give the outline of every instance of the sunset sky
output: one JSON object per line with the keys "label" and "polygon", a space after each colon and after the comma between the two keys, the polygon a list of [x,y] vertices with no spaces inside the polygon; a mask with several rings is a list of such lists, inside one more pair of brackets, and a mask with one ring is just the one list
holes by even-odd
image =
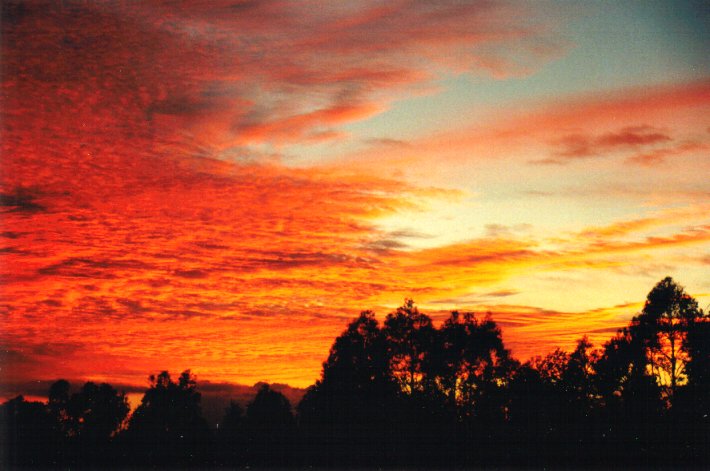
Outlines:
{"label": "sunset sky", "polygon": [[2,76],[0,190],[0,366],[1,398],[20,393],[29,382],[65,378],[144,386],[150,373],[191,369],[201,380],[250,385],[261,380],[305,387],[317,380],[332,341],[361,310],[373,309],[381,320],[408,297],[438,322],[453,309],[492,314],[514,356],[521,360],[571,345],[585,333],[598,346],[641,309],[646,293],[663,277],[672,276],[707,309],[710,299],[710,5],[702,1],[472,1],[154,1],[3,2],[0,67]]}

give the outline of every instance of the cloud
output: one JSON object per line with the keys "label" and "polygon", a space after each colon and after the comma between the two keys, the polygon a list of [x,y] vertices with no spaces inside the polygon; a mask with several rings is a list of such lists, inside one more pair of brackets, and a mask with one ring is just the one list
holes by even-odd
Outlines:
{"label": "cloud", "polygon": [[142,270],[149,269],[145,262],[127,259],[117,260],[100,260],[76,257],[72,257],[56,263],[43,267],[38,270],[38,274],[43,275],[75,277],[86,278],[101,278],[105,277],[110,278],[118,276],[117,272],[125,269]]}
{"label": "cloud", "polygon": [[376,147],[380,146],[384,147],[388,146],[389,147],[411,147],[409,143],[403,140],[388,138],[373,138],[367,140],[366,143]]}
{"label": "cloud", "polygon": [[628,319],[642,307],[642,302],[602,308],[589,312],[569,312],[538,308],[540,307],[501,304],[497,305],[480,306],[478,312],[487,312],[501,326],[506,345],[511,349],[515,357],[523,361],[538,355],[543,355],[559,347],[570,352],[580,338],[586,335],[595,347],[599,347],[612,336],[614,332],[628,323]]}
{"label": "cloud", "polygon": [[23,13],[9,16],[3,47],[4,75],[14,79],[6,108],[20,110],[32,103],[44,103],[39,115],[6,113],[7,127],[45,131],[42,141],[31,143],[12,133],[8,145],[26,144],[33,152],[25,152],[24,160],[51,147],[51,142],[72,135],[75,158],[85,164],[106,157],[117,141],[105,142],[104,133],[135,142],[142,139],[146,144],[133,149],[202,154],[227,151],[236,146],[281,145],[291,142],[342,138],[341,125],[367,118],[387,108],[391,102],[453,70],[504,75],[533,70],[566,47],[541,9],[492,3],[439,2],[435,5],[405,0],[386,5],[376,2],[321,6],[299,1],[273,2],[248,7],[222,0],[175,6],[172,2],[134,3],[37,4],[7,7]]}
{"label": "cloud", "polygon": [[637,165],[650,166],[663,163],[667,158],[699,151],[706,149],[707,145],[692,141],[679,141],[665,132],[646,125],[621,128],[619,131],[609,132],[595,136],[580,134],[569,134],[555,141],[553,146],[555,149],[552,156],[534,162],[544,164],[567,164],[575,160],[606,157],[619,154],[627,155],[626,162]]}
{"label": "cloud", "polygon": [[[484,120],[479,116],[459,116],[444,129],[434,130],[407,141],[407,146],[393,146],[386,142],[372,141],[369,147],[355,151],[333,162],[334,167],[365,171],[376,165],[384,174],[395,175],[423,183],[460,181],[462,174],[472,178],[483,170],[496,173],[490,176],[500,178],[508,174],[500,169],[518,172],[518,164],[547,164],[545,171],[552,177],[560,173],[560,178],[569,178],[572,171],[577,170],[583,175],[601,165],[614,168],[660,161],[672,155],[687,164],[707,166],[706,159],[702,159],[702,152],[710,143],[705,129],[707,109],[710,105],[710,82],[704,79],[691,82],[638,86],[622,89],[553,97],[530,102],[505,105],[486,111]],[[655,166],[645,165],[651,171]],[[481,187],[486,182],[481,178]]]}
{"label": "cloud", "polygon": [[511,226],[493,223],[494,224],[486,224],[485,228],[486,232],[486,236],[490,238],[501,238],[510,237],[517,233],[523,233],[532,229],[532,225],[524,223]]}
{"label": "cloud", "polygon": [[615,132],[611,132],[595,136],[589,136],[582,134],[573,134],[562,137],[555,144],[556,150],[554,154],[557,159],[553,161],[560,164],[566,160],[592,157],[606,154],[621,149],[631,148],[635,149],[668,142],[673,139],[666,134],[649,126],[635,126],[623,128]]}
{"label": "cloud", "polygon": [[195,279],[202,279],[208,277],[208,272],[202,270],[196,269],[190,270],[177,270],[173,273],[179,277]]}
{"label": "cloud", "polygon": [[[559,104],[508,113],[496,123],[472,126],[463,116],[461,128],[402,142],[386,137],[370,142],[362,152],[328,166],[295,168],[283,164],[291,143],[303,145],[346,136],[347,124],[374,116],[405,95],[428,93],[439,79],[462,73],[513,76],[530,72],[565,50],[543,8],[488,2],[397,2],[393,3],[219,2],[100,2],[12,3],[3,27],[2,173],[3,238],[0,330],[16,352],[2,376],[14,381],[55,376],[111,378],[119,384],[139,384],[148,372],[189,368],[222,383],[269,381],[306,387],[317,375],[329,346],[348,320],[361,309],[382,307],[413,294],[425,301],[473,296],[512,299],[526,290],[505,284],[532,273],[606,270],[657,252],[708,243],[708,222],[683,216],[678,224],[628,222],[629,227],[591,228],[593,239],[577,231],[541,236],[525,225],[489,226],[485,235],[434,247],[430,220],[413,219],[410,231],[390,230],[379,222],[463,194],[432,181],[442,164],[458,174],[472,161],[526,161],[526,146],[549,152],[549,144],[582,128],[591,146],[628,151],[630,158],[689,142],[706,143],[707,133],[697,136],[697,110],[708,105],[708,84],[703,82],[564,99]],[[422,185],[392,175],[403,163],[424,163]],[[683,189],[696,199],[704,195],[701,186]],[[531,342],[513,332],[510,342]],[[689,114],[695,124],[680,132]]]}
{"label": "cloud", "polygon": [[630,147],[642,146],[664,142],[672,140],[667,134],[650,126],[636,126],[623,128],[617,132],[609,133],[596,137],[595,144],[604,148],[625,147],[632,146]]}
{"label": "cloud", "polygon": [[[17,187],[6,193],[0,193],[0,207],[8,208],[9,211],[26,213],[30,213],[40,211],[44,211],[46,208],[38,203],[36,201],[39,195],[37,190],[28,188]],[[11,232],[7,232],[4,234],[14,234]]]}
{"label": "cloud", "polygon": [[[236,166],[228,172],[199,165],[156,188],[142,187],[139,193],[118,192],[109,199],[82,209],[87,218],[67,218],[77,213],[76,204],[60,205],[61,211],[6,216],[6,231],[32,238],[32,254],[4,254],[5,283],[1,303],[7,313],[2,326],[5,337],[16,346],[46,345],[60,349],[48,355],[32,350],[30,369],[19,364],[8,372],[11,379],[39,377],[51,370],[62,376],[114,375],[124,383],[136,384],[147,372],[191,367],[218,382],[271,381],[305,386],[317,375],[327,349],[350,317],[361,309],[374,308],[408,297],[454,308],[524,295],[527,289],[514,283],[517,278],[539,273],[600,272],[678,247],[702,247],[710,238],[702,207],[691,207],[561,234],[551,239],[533,235],[529,226],[491,227],[486,236],[454,244],[423,249],[412,247],[411,240],[427,240],[427,235],[414,231],[377,231],[371,218],[407,207],[418,190],[397,182],[359,176],[349,179],[315,170],[295,170],[278,167]],[[532,342],[534,331],[506,328],[506,340],[522,355],[558,340],[551,335],[545,342]],[[567,317],[551,313],[548,330],[561,333]],[[580,323],[564,337],[565,341],[587,328]],[[78,351],[57,345],[60,339],[84,350]]]}
{"label": "cloud", "polygon": [[644,166],[652,166],[664,163],[669,158],[680,156],[690,153],[694,153],[708,149],[708,145],[690,141],[677,143],[673,146],[652,149],[645,152],[639,153],[628,158],[627,162],[634,164]]}

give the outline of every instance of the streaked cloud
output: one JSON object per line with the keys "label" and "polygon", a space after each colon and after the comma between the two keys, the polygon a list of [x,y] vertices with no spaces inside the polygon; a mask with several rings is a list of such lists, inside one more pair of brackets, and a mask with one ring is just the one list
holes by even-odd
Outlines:
{"label": "streaked cloud", "polygon": [[[489,312],[503,327],[506,342],[521,359],[572,343],[586,332],[597,342],[631,318],[650,285],[669,272],[699,295],[710,292],[704,273],[710,236],[707,199],[709,81],[696,79],[556,96],[524,96],[453,111],[439,121],[422,103],[443,98],[448,89],[492,82],[515,89],[575,48],[574,41],[560,32],[575,9],[558,5],[498,2],[360,2],[356,4],[296,1],[159,3],[119,2],[9,3],[3,18],[2,171],[0,175],[0,252],[2,357],[3,375],[18,384],[62,376],[136,386],[151,372],[193,369],[217,395],[227,394],[235,383],[277,382],[305,387],[316,378],[332,340],[360,310],[374,308],[381,317],[410,296],[439,321],[452,308]],[[389,119],[407,108],[423,131],[398,130]]]}

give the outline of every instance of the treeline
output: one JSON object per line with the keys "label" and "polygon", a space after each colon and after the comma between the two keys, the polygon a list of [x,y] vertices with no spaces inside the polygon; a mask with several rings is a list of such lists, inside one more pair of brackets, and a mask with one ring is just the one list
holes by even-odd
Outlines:
{"label": "treeline", "polygon": [[4,462],[12,465],[85,467],[130,466],[358,466],[548,465],[580,466],[591,465],[709,465],[710,457],[710,319],[680,286],[668,277],[651,289],[642,312],[598,350],[583,337],[572,352],[558,350],[521,364],[504,347],[500,330],[491,318],[477,319],[473,314],[455,312],[439,327],[409,299],[380,325],[371,311],[362,312],[335,341],[323,366],[322,378],[309,388],[295,410],[283,395],[264,385],[245,409],[233,402],[216,428],[209,427],[202,415],[196,379],[186,370],[175,380],[166,372],[153,376],[138,408],[131,415],[125,395],[106,384],[87,383],[75,393],[63,379],[51,385],[47,403],[27,402],[20,396],[1,405]]}

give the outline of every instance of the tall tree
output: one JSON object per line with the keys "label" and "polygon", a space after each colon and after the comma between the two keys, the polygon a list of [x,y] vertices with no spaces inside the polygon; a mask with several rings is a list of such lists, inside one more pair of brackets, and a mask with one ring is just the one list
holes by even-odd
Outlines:
{"label": "tall tree", "polygon": [[407,298],[403,305],[387,315],[383,329],[387,342],[390,366],[393,376],[398,380],[403,391],[410,394],[424,391],[426,382],[432,379],[430,375],[432,370],[432,352],[434,348],[436,331],[433,326],[431,318],[418,310],[413,300]]}
{"label": "tall tree", "polygon": [[565,390],[570,395],[573,402],[583,410],[590,407],[595,394],[593,387],[593,364],[595,357],[590,351],[592,345],[586,335],[577,342],[576,348],[569,355],[567,363],[564,369],[562,379]]}
{"label": "tall tree", "polygon": [[247,406],[245,419],[248,439],[247,452],[247,458],[258,463],[278,464],[283,465],[287,464],[294,455],[295,447],[295,422],[290,402],[282,393],[271,389],[268,385],[263,384],[254,398]]}
{"label": "tall tree", "polygon": [[314,419],[325,419],[338,421],[340,416],[351,418],[363,417],[363,412],[359,407],[374,406],[395,389],[389,374],[385,339],[372,311],[363,311],[333,343],[327,359],[323,364],[322,377],[309,389],[299,405],[299,417],[307,421]]}
{"label": "tall tree", "polygon": [[225,410],[225,414],[218,424],[217,429],[217,452],[218,462],[223,465],[229,465],[234,466],[243,462],[245,456],[246,442],[246,432],[244,414],[243,408],[237,402],[231,401],[229,405]]}
{"label": "tall tree", "polygon": [[686,365],[689,360],[689,355],[684,347],[688,330],[701,316],[697,301],[687,294],[682,286],[678,285],[671,277],[667,277],[662,280],[649,292],[644,308],[631,327],[632,333],[643,340],[647,353],[649,363],[659,383],[663,388],[666,399],[672,402],[678,386],[687,380]]}
{"label": "tall tree", "polygon": [[71,384],[67,380],[61,379],[54,382],[50,387],[48,398],[48,404],[50,411],[57,419],[57,420],[62,422],[66,421],[67,409],[70,397]]}
{"label": "tall tree", "polygon": [[167,371],[150,376],[150,387],[145,393],[140,404],[131,417],[128,430],[130,439],[134,445],[134,449],[142,454],[138,458],[150,464],[171,465],[181,463],[199,463],[203,458],[209,443],[209,429],[201,411],[201,395],[197,390],[196,378],[187,370],[180,375],[177,381],[173,381]]}
{"label": "tall tree", "polygon": [[57,428],[57,423],[55,418],[43,403],[26,401],[23,396],[19,396],[0,405],[0,467],[6,466],[8,470],[17,467],[39,468],[50,467],[56,467],[62,464],[61,436]]}
{"label": "tall tree", "polygon": [[689,357],[686,367],[688,383],[678,391],[674,400],[672,414],[677,425],[676,434],[681,444],[677,448],[685,451],[692,462],[701,463],[710,463],[710,447],[707,446],[710,435],[710,318],[704,314],[689,324],[684,346],[684,351]]}
{"label": "tall tree", "polygon": [[270,429],[274,429],[290,427],[294,426],[294,419],[290,403],[286,397],[281,393],[270,388],[268,384],[263,384],[259,389],[255,397],[248,405],[246,411],[246,419],[247,423],[254,427]]}
{"label": "tall tree", "polygon": [[620,329],[615,336],[605,343],[600,354],[595,360],[593,366],[597,388],[607,406],[617,403],[624,403],[627,408],[635,404],[635,408],[642,407],[647,412],[658,412],[657,404],[659,399],[660,391],[655,378],[651,373],[643,339],[633,333],[639,321],[634,320],[629,328]]}
{"label": "tall tree", "polygon": [[47,408],[54,420],[63,442],[61,449],[66,461],[78,463],[97,463],[105,459],[114,437],[123,427],[130,408],[125,394],[117,391],[110,385],[105,383],[98,385],[89,381],[78,391],[71,394],[71,384],[65,380],[61,379],[52,384],[49,391]]}
{"label": "tall tree", "polygon": [[[501,404],[496,404],[491,400],[498,396],[499,389],[507,382],[512,364],[509,355],[503,344],[500,330],[489,316],[479,322],[473,313],[460,313],[455,310],[442,326],[439,335],[439,355],[438,382],[443,391],[451,401],[462,407],[466,414],[499,413]],[[489,406],[493,409],[487,411],[483,410]]]}
{"label": "tall tree", "polygon": [[595,397],[593,364],[597,356],[589,351],[593,347],[586,336],[578,340],[574,350],[569,353],[558,348],[544,357],[537,357],[531,361],[531,365],[536,369],[543,383],[551,393],[556,395],[559,405],[565,405],[569,412],[576,414],[585,414]]}
{"label": "tall tree", "polygon": [[307,444],[304,451],[312,461],[321,464],[336,464],[365,462],[371,459],[382,458],[387,449],[386,442],[393,413],[391,406],[398,391],[398,386],[389,375],[389,366],[385,338],[372,311],[364,311],[348,325],[345,331],[336,338],[324,363],[321,379],[308,389],[298,406],[299,423]]}
{"label": "tall tree", "polygon": [[684,352],[690,357],[686,365],[686,372],[689,383],[692,387],[710,391],[710,317],[703,315],[689,324],[684,348]]}
{"label": "tall tree", "polygon": [[323,366],[322,381],[331,390],[340,390],[345,393],[356,392],[367,394],[369,391],[387,387],[390,382],[385,338],[372,311],[363,311],[335,341]]}
{"label": "tall tree", "polygon": [[67,406],[67,411],[70,433],[83,441],[89,441],[96,445],[100,442],[107,442],[121,427],[130,409],[125,394],[117,391],[110,385],[105,383],[98,385],[92,382],[87,382],[78,393],[72,394]]}

